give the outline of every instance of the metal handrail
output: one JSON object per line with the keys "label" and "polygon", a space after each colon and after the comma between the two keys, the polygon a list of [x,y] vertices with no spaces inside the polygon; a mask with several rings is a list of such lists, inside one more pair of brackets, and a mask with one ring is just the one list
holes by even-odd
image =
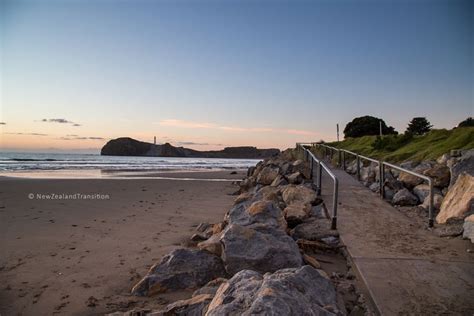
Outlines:
{"label": "metal handrail", "polygon": [[360,159],[367,160],[378,164],[379,172],[379,192],[381,197],[384,198],[384,188],[385,166],[407,173],[420,178],[428,182],[429,188],[429,208],[428,213],[429,223],[429,227],[433,227],[434,223],[433,212],[433,203],[434,198],[433,193],[433,182],[431,178],[427,176],[418,173],[384,161],[375,159],[358,154],[354,152],[343,149],[340,149],[320,143],[310,143],[314,146],[318,146],[332,150],[337,151],[339,156],[339,160],[338,164],[346,171],[345,162],[345,153],[350,154],[356,156],[357,162],[357,178],[360,182]]}
{"label": "metal handrail", "polygon": [[434,223],[433,212],[433,202],[434,198],[433,193],[433,182],[431,178],[427,176],[418,173],[401,167],[387,162],[382,162],[381,177],[383,180],[384,176],[384,170],[385,166],[407,173],[420,178],[428,182],[429,190],[429,208],[428,212],[429,222],[429,227],[433,227]]}
{"label": "metal handrail", "polygon": [[306,145],[313,146],[313,143],[297,143],[296,145],[297,149],[301,148],[304,152],[305,160],[310,161],[311,177],[312,179],[313,175],[314,167],[314,162],[318,164],[316,175],[317,175],[316,179],[317,195],[320,196],[322,187],[322,174],[323,170],[332,178],[333,182],[333,201],[332,210],[331,225],[331,229],[337,229],[337,216],[338,194],[338,179],[329,167],[322,161],[315,156],[311,151],[304,147]]}

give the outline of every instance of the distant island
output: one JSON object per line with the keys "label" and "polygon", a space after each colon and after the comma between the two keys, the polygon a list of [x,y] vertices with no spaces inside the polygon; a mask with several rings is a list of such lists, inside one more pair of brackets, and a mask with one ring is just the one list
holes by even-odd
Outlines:
{"label": "distant island", "polygon": [[140,141],[127,137],[123,137],[111,140],[106,143],[101,150],[101,155],[114,156],[140,156],[173,157],[213,158],[229,158],[252,159],[261,159],[271,157],[279,154],[280,150],[275,148],[265,149],[259,149],[251,146],[227,147],[219,151],[200,151],[182,147],[176,147],[168,143],[160,145]]}

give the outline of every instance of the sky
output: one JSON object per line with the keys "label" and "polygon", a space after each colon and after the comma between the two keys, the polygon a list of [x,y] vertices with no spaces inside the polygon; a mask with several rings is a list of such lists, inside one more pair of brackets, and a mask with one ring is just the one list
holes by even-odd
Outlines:
{"label": "sky", "polygon": [[362,0],[266,1],[228,0],[221,1],[81,0],[0,0],[0,150],[51,151],[97,151],[110,139],[126,136],[149,142],[156,136],[158,141],[203,150],[243,145],[286,148],[303,141],[336,140],[336,123],[343,127],[355,117],[367,115],[379,116],[402,133],[412,117],[426,116],[435,128],[451,128],[474,113],[474,1],[446,0],[366,1]]}

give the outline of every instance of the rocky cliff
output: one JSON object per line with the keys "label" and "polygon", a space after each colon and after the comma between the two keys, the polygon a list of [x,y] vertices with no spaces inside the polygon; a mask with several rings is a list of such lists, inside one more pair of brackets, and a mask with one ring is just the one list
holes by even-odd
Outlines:
{"label": "rocky cliff", "polygon": [[227,158],[256,159],[261,159],[271,157],[280,153],[279,149],[258,149],[255,147],[248,146],[236,147],[226,147],[225,149],[218,151],[199,151],[182,147],[176,147],[168,143],[161,145],[156,145],[126,137],[110,140],[101,150],[101,155],[124,156],[148,156],[171,157],[186,157],[209,158]]}

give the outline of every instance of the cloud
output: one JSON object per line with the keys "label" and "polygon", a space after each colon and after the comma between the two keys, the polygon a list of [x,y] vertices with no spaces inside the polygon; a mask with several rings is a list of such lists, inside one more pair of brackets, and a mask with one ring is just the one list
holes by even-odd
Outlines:
{"label": "cloud", "polygon": [[167,120],[162,120],[157,123],[162,126],[178,127],[185,128],[215,129],[220,130],[238,132],[266,132],[283,133],[295,135],[315,136],[319,134],[312,131],[292,129],[267,128],[265,127],[255,127],[247,128],[241,127],[220,125],[212,123],[207,123],[186,121],[174,119],[165,119]]}
{"label": "cloud", "polygon": [[72,124],[72,126],[81,126],[81,124],[76,123],[72,121],[62,118],[53,118],[51,119],[44,119],[40,120],[41,122],[50,123],[70,124]]}
{"label": "cloud", "polygon": [[6,125],[6,122],[0,122],[0,125]]}
{"label": "cloud", "polygon": [[58,139],[63,140],[103,140],[106,138],[100,137],[81,137],[77,135],[66,135],[66,137],[61,137]]}
{"label": "cloud", "polygon": [[48,134],[36,133],[28,133],[14,132],[10,132],[5,134],[17,135],[21,135],[38,136],[48,136]]}

